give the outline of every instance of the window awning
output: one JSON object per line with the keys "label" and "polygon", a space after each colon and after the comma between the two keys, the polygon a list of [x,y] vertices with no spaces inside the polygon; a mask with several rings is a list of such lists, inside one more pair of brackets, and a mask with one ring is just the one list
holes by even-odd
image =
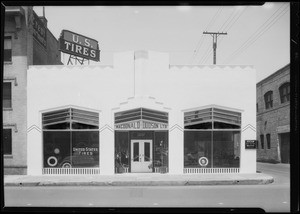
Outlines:
{"label": "window awning", "polygon": [[82,110],[71,108],[65,108],[67,109],[63,109],[45,113],[43,113],[42,117],[42,121],[43,127],[56,124],[65,123],[79,123],[88,125],[99,126],[99,115],[98,113]]}
{"label": "window awning", "polygon": [[168,124],[168,113],[164,112],[157,111],[144,108],[139,108],[131,110],[115,113],[115,124],[117,124],[131,121],[140,120],[154,121],[155,122],[164,123]]}
{"label": "window awning", "polygon": [[241,126],[241,113],[212,107],[212,108],[203,109],[199,110],[196,110],[184,113],[184,126],[188,126],[193,125],[210,122],[218,122],[235,125]]}

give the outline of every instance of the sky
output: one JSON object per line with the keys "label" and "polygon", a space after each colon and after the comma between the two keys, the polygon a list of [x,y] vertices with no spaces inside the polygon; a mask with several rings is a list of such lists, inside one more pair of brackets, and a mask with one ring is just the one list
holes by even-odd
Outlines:
{"label": "sky", "polygon": [[[218,35],[217,42],[216,65],[253,65],[257,72],[257,82],[263,79],[290,63],[290,4],[286,2],[268,2],[261,6],[133,6],[45,6],[45,15],[48,21],[48,28],[57,39],[63,29],[72,31],[94,39],[99,42],[100,54],[100,62],[90,62],[90,64],[113,65],[113,54],[117,52],[139,50],[146,50],[170,53],[170,65],[213,65],[213,39],[211,35],[202,33],[206,31],[211,32],[226,32],[228,35]],[[34,10],[40,17],[43,13],[42,6],[34,6]],[[66,64],[69,54],[62,54],[62,61]]]}

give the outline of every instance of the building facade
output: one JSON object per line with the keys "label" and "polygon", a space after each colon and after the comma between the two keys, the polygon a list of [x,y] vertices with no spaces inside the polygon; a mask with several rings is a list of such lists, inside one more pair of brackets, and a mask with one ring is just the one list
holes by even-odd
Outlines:
{"label": "building facade", "polygon": [[250,66],[170,66],[168,54],[150,51],[129,51],[115,54],[113,66],[30,66],[28,70],[27,95],[27,158],[29,175],[56,174],[89,174],[110,175],[118,173],[165,173],[172,174],[195,173],[256,173],[256,149],[247,149],[246,140],[256,140],[256,77],[255,70]]}
{"label": "building facade", "polygon": [[290,91],[290,65],[288,64],[268,77],[257,83],[257,139],[259,143],[257,154],[257,160],[261,161],[286,163],[290,163]]}
{"label": "building facade", "polygon": [[29,65],[49,65],[62,64],[60,54],[58,50],[59,45],[57,40],[47,28],[47,21],[45,17],[38,17],[34,12],[32,7],[14,6],[6,6],[5,10],[4,43],[4,52],[3,59],[4,63],[3,88],[3,136],[4,174],[27,174],[27,117],[27,70]]}

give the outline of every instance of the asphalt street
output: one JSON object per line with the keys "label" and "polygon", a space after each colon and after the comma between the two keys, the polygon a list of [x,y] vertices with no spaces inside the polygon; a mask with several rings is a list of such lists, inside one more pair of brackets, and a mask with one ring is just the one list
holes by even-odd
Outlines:
{"label": "asphalt street", "polygon": [[264,173],[265,173],[274,177],[274,180],[273,185],[290,185],[290,164],[276,164],[262,163],[258,163],[257,166],[257,171]]}
{"label": "asphalt street", "polygon": [[5,205],[8,207],[103,207],[111,207],[115,208],[126,207],[167,207],[204,208],[208,207],[221,208],[246,208],[261,208],[267,212],[290,212],[290,194],[289,165],[278,164],[258,164],[257,170],[270,175],[274,177],[274,183],[263,185],[227,185],[205,186],[151,186],[133,187],[115,186],[111,187],[99,186],[71,186],[19,187],[5,187]]}

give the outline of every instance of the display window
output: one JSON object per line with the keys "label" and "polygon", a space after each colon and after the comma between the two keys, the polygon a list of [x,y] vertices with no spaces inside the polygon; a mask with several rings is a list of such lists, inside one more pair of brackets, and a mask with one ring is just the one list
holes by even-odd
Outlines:
{"label": "display window", "polygon": [[239,167],[240,151],[240,132],[238,131],[213,131],[213,155],[212,153],[213,158],[212,163],[213,161],[213,166],[216,168],[220,168],[224,167],[227,168],[233,167],[235,168]]}
{"label": "display window", "polygon": [[129,167],[130,154],[129,137],[129,132],[115,132],[115,164],[116,172],[118,173],[122,173],[127,172],[127,171]]}
{"label": "display window", "polygon": [[153,134],[155,134],[154,147],[154,167],[159,168],[161,172],[167,172],[168,168],[168,150],[169,152],[168,145],[168,131],[158,131]]}
{"label": "display window", "polygon": [[91,112],[70,108],[46,113],[43,114],[43,128],[44,162],[44,168],[80,168],[99,167],[99,131],[97,130],[99,126],[99,118],[98,113]]}
{"label": "display window", "polygon": [[185,126],[184,133],[184,168],[238,168],[240,165],[240,143],[241,129],[240,131],[241,123],[241,113],[215,108],[207,108],[207,109],[189,112],[185,112],[184,119]]}
{"label": "display window", "polygon": [[208,163],[207,163],[206,167],[211,167],[212,165],[211,156],[212,158],[212,132],[210,131],[184,131],[184,167],[190,168],[201,167],[199,163],[199,158],[204,157],[208,159]]}

